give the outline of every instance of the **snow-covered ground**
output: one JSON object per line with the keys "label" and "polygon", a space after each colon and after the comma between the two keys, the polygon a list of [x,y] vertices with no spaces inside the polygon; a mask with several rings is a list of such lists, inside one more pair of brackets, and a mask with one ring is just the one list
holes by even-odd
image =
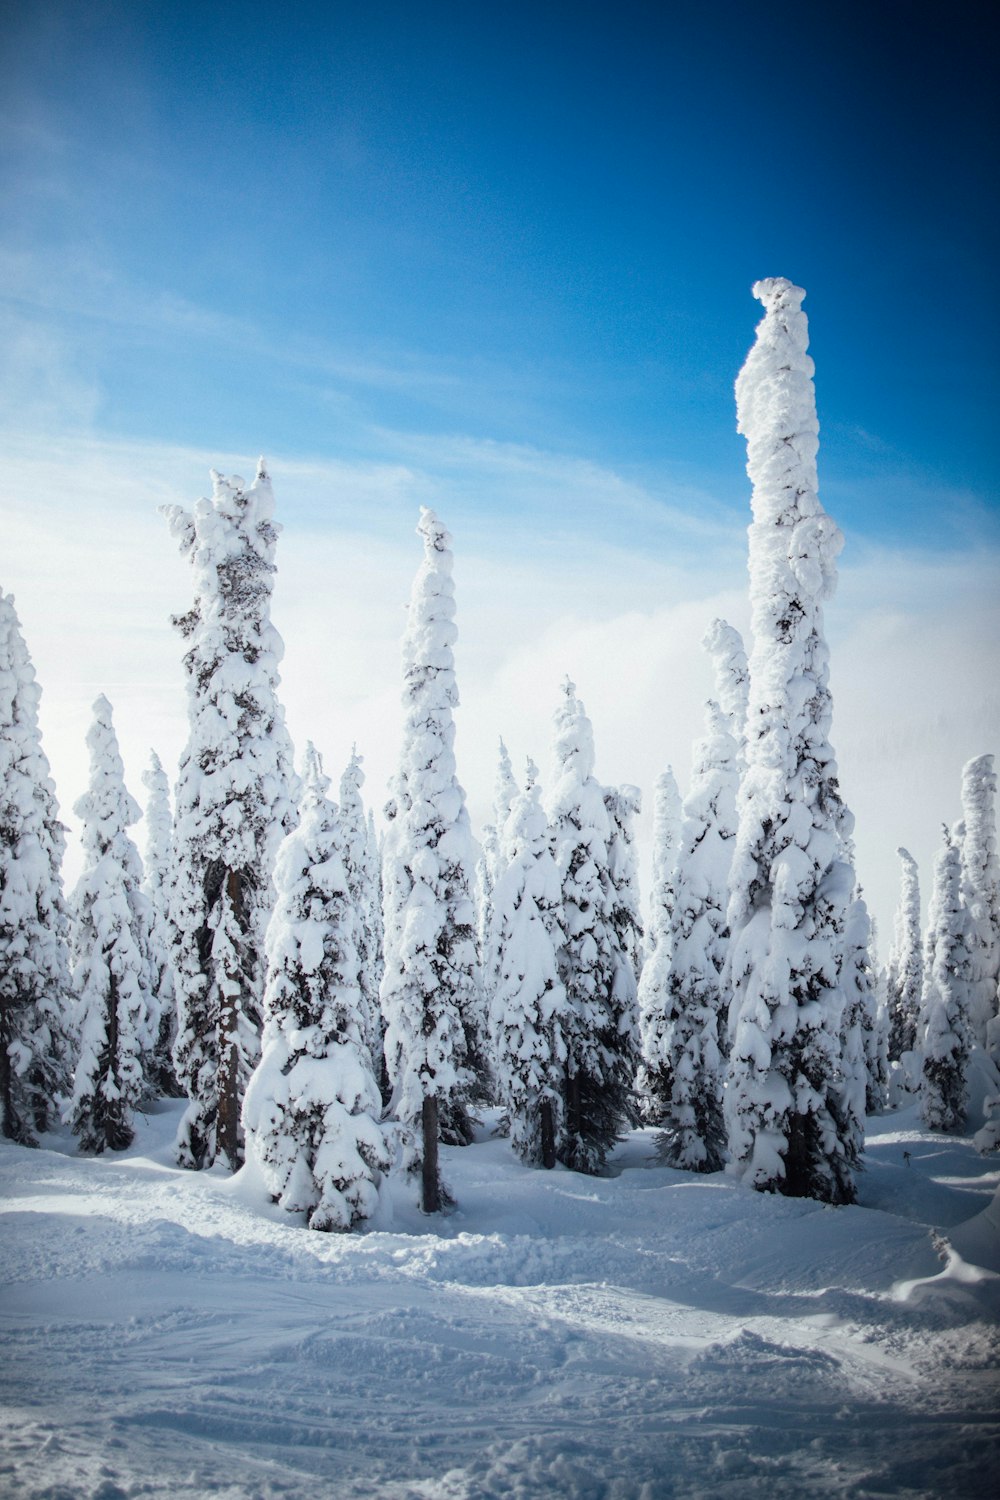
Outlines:
{"label": "snow-covered ground", "polygon": [[668,1496],[987,1496],[1000,1472],[1000,1198],[1000,1163],[976,1157],[968,1141],[924,1133],[911,1110],[873,1122],[859,1207],[839,1208],[754,1194],[720,1175],[704,1179],[652,1165],[650,1136],[639,1131],[618,1149],[609,1178],[524,1169],[498,1137],[443,1154],[458,1208],[444,1220],[424,1220],[399,1185],[378,1228],[345,1237],[309,1232],[263,1201],[253,1180],[175,1170],[170,1150],[180,1105],[164,1104],[143,1123],[134,1149],[118,1157],[78,1158],[69,1139],[46,1138],[46,1150],[0,1147],[5,1419],[0,1440],[1,1493],[47,1500],[120,1500],[124,1497],[375,1497],[379,1500],[565,1497],[652,1500]]}

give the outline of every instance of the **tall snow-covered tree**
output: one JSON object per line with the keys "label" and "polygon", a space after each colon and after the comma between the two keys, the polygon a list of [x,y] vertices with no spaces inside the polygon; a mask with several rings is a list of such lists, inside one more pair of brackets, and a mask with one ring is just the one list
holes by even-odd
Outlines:
{"label": "tall snow-covered tree", "polygon": [[[996,1023],[1000,977],[1000,862],[997,851],[996,791],[997,785],[993,754],[973,758],[963,769],[962,800],[965,835],[962,845],[962,880],[963,896],[971,918],[972,966],[969,1000],[969,1017],[973,1038],[985,1049],[990,1043],[989,1030],[1000,1031]],[[1000,1034],[993,1039],[1000,1048]]]}
{"label": "tall snow-covered tree", "polygon": [[739,1170],[757,1188],[837,1202],[854,1200],[858,1124],[843,1113],[841,1034],[844,1006],[845,926],[855,880],[848,846],[853,822],[841,800],[830,737],[831,705],[821,603],[833,593],[842,535],[823,510],[817,492],[818,423],[802,291],[783,278],[769,278],[753,288],[766,310],[756,340],[736,383],[739,429],[747,437],[754,520],[749,530],[749,564],[754,645],[750,668],[746,756],[731,884],[732,1047],[725,1103],[731,1153]]}
{"label": "tall snow-covered tree", "polygon": [[[888,1084],[886,1033],[879,1004],[877,965],[874,958],[874,925],[862,894],[858,888],[849,909],[846,930],[846,954],[844,972],[846,1000],[843,1032],[845,1053],[850,1053],[860,1042],[860,1052],[855,1069],[845,1064],[845,1087],[858,1089],[850,1102],[852,1116],[857,1119],[880,1112],[886,1105]],[[857,1038],[851,1033],[857,1027]]]}
{"label": "tall snow-covered tree", "polygon": [[747,715],[749,688],[749,667],[743,640],[739,632],[725,621],[717,617],[711,624],[701,643],[712,659],[714,670],[716,697],[721,710],[728,720],[727,728],[737,747],[737,763],[742,764]]}
{"label": "tall snow-covered tree", "polygon": [[173,938],[169,909],[173,870],[172,851],[172,822],[167,777],[157,753],[151,751],[149,767],[141,774],[148,795],[144,817],[145,836],[143,890],[149,904],[149,936],[151,1001],[150,1034],[146,1042],[145,1071],[151,1087],[156,1094],[176,1095],[177,1082],[173,1066],[172,1051],[176,1036],[176,998],[173,975]]}
{"label": "tall snow-covered tree", "polygon": [[38,715],[40,691],[11,596],[0,592],[0,1131],[8,1138],[28,1145],[54,1121],[70,1083],[73,1047],[66,914],[61,877],[64,842],[49,765],[42,747]]}
{"label": "tall snow-covered tree", "polygon": [[919,878],[917,863],[907,850],[901,847],[897,851],[901,864],[901,882],[899,902],[895,916],[893,941],[888,961],[886,979],[886,999],[889,1021],[888,1054],[890,1061],[897,1061],[906,1053],[913,1052],[917,1045],[924,972],[921,932]]}
{"label": "tall snow-covered tree", "polygon": [[358,980],[361,994],[359,1022],[377,1076],[381,1074],[384,1036],[379,997],[382,968],[380,923],[376,921],[376,909],[379,905],[379,874],[372,858],[368,822],[361,795],[364,778],[362,759],[354,749],[340,781],[340,804],[339,811],[344,863],[349,889],[357,918],[356,939],[359,968]]}
{"label": "tall snow-covered tree", "polygon": [[387,810],[388,827],[383,848],[383,880],[386,929],[382,1005],[386,1020],[386,1059],[393,1090],[392,1112],[409,1130],[408,1166],[421,1172],[423,1211],[436,1213],[445,1197],[438,1165],[438,1138],[471,1139],[468,1106],[485,1074],[485,1027],[476,951],[475,912],[469,880],[471,837],[464,795],[456,777],[453,711],[458,701],[453,650],[456,639],[452,539],[432,511],[423,508],[418,527],[425,555],[413,585],[404,640],[404,728],[400,767]]}
{"label": "tall snow-covered tree", "polygon": [[372,1215],[378,1203],[380,1180],[388,1165],[387,1144],[380,1124],[381,1098],[365,1033],[367,1002],[361,987],[360,924],[345,859],[346,841],[317,753],[308,747],[300,823],[281,843],[275,872],[276,901],[266,934],[267,976],[262,1055],[248,1082],[242,1110],[249,1156],[255,1161],[275,1200],[288,1211],[307,1214],[310,1229],[345,1232]]}
{"label": "tall snow-covered tree", "polygon": [[671,925],[670,962],[666,987],[666,1025],[669,1090],[663,1101],[661,1149],[667,1162],[678,1167],[709,1173],[724,1165],[726,1133],[723,1112],[723,1041],[728,994],[724,980],[729,937],[727,921],[728,883],[736,830],[737,748],[729,728],[730,719],[713,700],[707,707],[705,736],[695,747],[691,788],[684,802]]}
{"label": "tall snow-covered tree", "polygon": [[562,942],[560,876],[553,857],[549,830],[536,781],[536,770],[529,760],[526,789],[516,797],[505,821],[507,862],[494,891],[492,948],[498,955],[499,969],[491,1000],[491,1020],[500,1100],[509,1115],[512,1145],[522,1160],[548,1168],[555,1166],[562,1128],[566,1051],[563,1033],[567,1001],[556,958]]}
{"label": "tall snow-covered tree", "polygon": [[86,739],[90,753],[89,788],[73,809],[82,822],[83,872],[73,895],[73,977],[80,1004],[81,1048],[67,1117],[85,1152],[126,1149],[134,1137],[133,1117],[146,1089],[143,1058],[156,1012],[151,992],[150,907],[142,892],[143,866],[127,829],[139,820],[141,810],[127,791],[109,701],[102,695],[94,703],[94,718]]}
{"label": "tall snow-covered tree", "polygon": [[560,1159],[572,1169],[599,1172],[622,1128],[636,1119],[632,1090],[638,1058],[638,1016],[634,978],[614,924],[608,850],[611,832],[603,791],[594,774],[594,732],[569,680],[555,722],[555,773],[549,813],[561,886],[564,939],[558,955],[558,971],[566,992],[564,1125],[559,1148]]}
{"label": "tall snow-covered tree", "polygon": [[672,919],[676,893],[676,883],[682,807],[680,795],[672,769],[668,767],[658,777],[654,791],[652,877],[647,953],[638,984],[640,1024],[641,1062],[638,1077],[638,1091],[643,1117],[651,1124],[662,1124],[671,1090],[670,1063],[670,1022],[668,1018],[668,985],[672,947]]}
{"label": "tall snow-covered tree", "polygon": [[178,1077],[190,1097],[176,1144],[179,1162],[194,1169],[210,1166],[219,1153],[234,1170],[244,1158],[240,1111],[247,1079],[259,1053],[264,968],[263,939],[273,900],[272,871],[278,842],[295,821],[292,751],[277,693],[283,645],[270,620],[277,534],[271,483],[262,459],[252,486],[213,472],[213,494],[188,512],[177,506],[164,508],[170,527],[194,571],[194,608],[174,621],[185,641],[190,734],[181,762],[175,802],[175,880],[172,903],[179,1028],[173,1057]]}
{"label": "tall snow-covered tree", "polygon": [[925,974],[922,1004],[923,1036],[920,1105],[922,1117],[930,1128],[948,1132],[960,1132],[965,1123],[968,1093],[967,1071],[970,1047],[969,1000],[972,979],[974,933],[971,917],[962,899],[961,853],[956,839],[945,829],[945,843],[935,862],[934,883],[929,912],[928,945],[929,962]]}
{"label": "tall snow-covered tree", "polygon": [[628,963],[633,983],[637,984],[644,956],[636,847],[635,821],[641,810],[641,793],[639,788],[629,784],[605,788],[604,799],[610,828],[608,851],[608,886],[611,903],[611,919],[616,932],[618,944]]}
{"label": "tall snow-covered tree", "polygon": [[493,906],[493,892],[505,868],[508,856],[506,841],[506,824],[518,791],[506,745],[501,738],[499,742],[499,754],[493,806],[493,821],[485,826],[480,857],[477,865],[479,954],[483,986],[487,1009],[496,983],[498,959],[495,949],[491,948],[491,935],[494,929],[492,910]]}

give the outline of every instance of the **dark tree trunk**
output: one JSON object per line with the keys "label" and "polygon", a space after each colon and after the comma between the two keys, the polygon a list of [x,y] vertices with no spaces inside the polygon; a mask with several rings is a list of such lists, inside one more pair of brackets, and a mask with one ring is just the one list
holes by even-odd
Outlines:
{"label": "dark tree trunk", "polygon": [[[236,995],[222,994],[220,998],[218,1029],[218,1070],[217,1151],[223,1155],[232,1171],[237,1171],[242,1164],[242,1150],[240,1136],[240,1116],[241,1110],[238,1027],[239,1009]],[[225,895],[231,906],[237,922],[241,927],[243,914],[242,879],[240,872],[228,870],[225,879]]]}
{"label": "dark tree trunk", "polygon": [[439,1212],[441,1206],[440,1185],[438,1165],[438,1100],[433,1097],[425,1097],[422,1104],[422,1211],[428,1214]]}
{"label": "dark tree trunk", "polygon": [[556,1162],[555,1138],[552,1099],[544,1099],[541,1104],[540,1113],[541,1149],[542,1164],[545,1169],[554,1169]]}

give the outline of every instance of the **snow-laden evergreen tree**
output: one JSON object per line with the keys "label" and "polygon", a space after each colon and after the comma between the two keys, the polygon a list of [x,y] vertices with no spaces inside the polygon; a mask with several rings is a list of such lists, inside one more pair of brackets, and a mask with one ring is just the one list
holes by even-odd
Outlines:
{"label": "snow-laden evergreen tree", "polygon": [[555,721],[555,773],[549,811],[561,888],[564,939],[558,955],[558,971],[566,992],[564,1126],[559,1147],[559,1159],[575,1170],[598,1173],[624,1125],[636,1122],[632,1091],[638,1057],[638,1017],[635,986],[627,953],[622,949],[614,922],[608,851],[611,831],[602,788],[594,776],[593,729],[568,679]]}
{"label": "snow-laden evergreen tree", "polygon": [[944,845],[935,862],[934,883],[929,911],[928,946],[929,962],[926,967],[922,1003],[923,1033],[920,1111],[929,1128],[950,1132],[962,1131],[965,1123],[968,1092],[967,1072],[970,1047],[969,1002],[973,968],[973,923],[962,899],[962,858],[957,840],[946,828]]}
{"label": "snow-laden evergreen tree", "polygon": [[33,1145],[35,1131],[45,1131],[58,1115],[60,1102],[69,1089],[73,1047],[66,914],[61,877],[64,842],[49,765],[42,747],[38,716],[40,691],[11,596],[0,592],[0,1132],[9,1139]]}
{"label": "snow-laden evergreen tree", "polygon": [[877,1114],[886,1106],[888,1081],[885,1052],[882,1043],[878,1002],[877,974],[872,954],[872,922],[862,893],[858,888],[848,912],[844,974],[846,1000],[842,1033],[845,1104],[849,1117],[861,1123],[867,1115]]}
{"label": "snow-laden evergreen tree", "polygon": [[635,846],[635,821],[641,810],[641,790],[629,783],[618,787],[605,787],[604,798],[609,822],[608,873],[613,925],[617,934],[618,945],[627,959],[633,983],[637,986],[644,958],[644,941],[638,881],[638,864]]}
{"label": "snow-laden evergreen tree", "polygon": [[176,998],[173,975],[173,938],[169,909],[173,870],[172,849],[172,822],[167,777],[157,753],[151,751],[149,767],[141,774],[148,795],[144,817],[145,834],[143,891],[149,904],[149,934],[151,1002],[150,1035],[145,1041],[144,1071],[154,1094],[172,1096],[178,1091],[173,1065],[172,1051],[176,1036]]}
{"label": "snow-laden evergreen tree", "polygon": [[754,345],[736,382],[739,429],[747,437],[754,521],[749,530],[749,563],[754,646],[751,660],[745,774],[740,790],[738,832],[731,879],[731,1056],[725,1104],[731,1155],[746,1179],[757,1188],[840,1203],[854,1200],[858,1123],[844,1114],[841,1035],[844,1007],[845,927],[855,879],[848,847],[853,821],[841,800],[829,736],[831,708],[821,603],[833,593],[842,534],[822,509],[817,492],[818,423],[802,291],[783,278],[771,278],[753,287],[766,310]]}
{"label": "snow-laden evergreen tree", "polygon": [[647,952],[638,987],[640,1022],[641,1063],[637,1083],[642,1116],[651,1124],[662,1124],[671,1090],[670,1061],[670,1023],[668,1017],[668,986],[672,947],[672,917],[674,908],[682,807],[680,794],[672,769],[668,767],[658,777],[654,792],[653,825],[652,880]]}
{"label": "snow-laden evergreen tree", "polygon": [[385,1135],[379,1123],[382,1103],[365,1032],[367,1003],[361,987],[360,924],[347,867],[347,840],[335,807],[325,795],[329,784],[313,746],[307,748],[300,823],[280,845],[275,872],[276,900],[266,935],[267,977],[262,1054],[247,1087],[242,1111],[249,1156],[255,1161],[276,1202],[289,1212],[307,1214],[310,1229],[345,1232],[372,1215],[378,1203],[380,1182],[389,1160]]}
{"label": "snow-laden evergreen tree", "polygon": [[424,508],[417,528],[424,545],[424,560],[413,585],[404,640],[404,728],[400,767],[386,811],[388,824],[383,850],[383,881],[386,930],[382,1004],[387,1023],[386,1058],[393,1091],[392,1112],[409,1130],[408,1167],[421,1172],[423,1210],[435,1213],[444,1199],[438,1164],[438,1139],[470,1140],[469,1102],[485,1085],[485,1021],[476,952],[475,914],[469,878],[471,838],[464,794],[456,778],[453,711],[458,701],[453,650],[457,637],[450,537],[433,512]]}
{"label": "snow-laden evergreen tree", "polygon": [[901,847],[897,851],[901,864],[901,882],[899,902],[895,916],[894,938],[889,957],[886,976],[886,999],[889,1021],[888,1054],[890,1061],[898,1061],[904,1054],[913,1052],[917,1045],[924,972],[921,932],[919,879],[917,863],[906,849]]}
{"label": "snow-laden evergreen tree", "polygon": [[491,1003],[491,1023],[500,1100],[509,1117],[512,1146],[524,1161],[547,1168],[555,1166],[562,1130],[566,1051],[563,1033],[567,1001],[556,958],[565,938],[561,923],[561,886],[534,766],[529,760],[526,789],[515,798],[505,821],[506,865],[495,888],[492,946],[500,961]]}
{"label": "snow-laden evergreen tree", "polygon": [[497,980],[498,956],[491,944],[491,935],[494,931],[493,914],[493,892],[505,868],[508,856],[506,845],[506,824],[518,791],[506,745],[501,738],[500,742],[493,808],[493,821],[485,826],[480,857],[477,865],[479,958],[485,1001],[488,1009]]}
{"label": "snow-laden evergreen tree", "polygon": [[997,851],[996,793],[997,785],[993,754],[973,758],[963,769],[962,800],[965,835],[962,845],[962,878],[963,896],[971,918],[972,930],[972,972],[969,999],[969,1018],[974,1038],[983,1049],[994,1043],[1000,1046],[1000,1033],[991,1039],[987,1033],[1000,1031],[996,1024],[1000,965],[1000,862]]}
{"label": "snow-laden evergreen tree", "polygon": [[80,1001],[81,1049],[67,1116],[84,1152],[126,1149],[134,1137],[133,1116],[147,1088],[143,1060],[158,1013],[151,994],[150,906],[142,890],[143,872],[140,857],[127,829],[141,818],[140,807],[126,790],[110,702],[102,695],[94,702],[94,718],[86,740],[91,755],[88,790],[73,808],[82,823],[83,872],[72,897],[73,925],[72,950],[74,983]]}
{"label": "snow-laden evergreen tree", "polygon": [[661,1151],[668,1164],[697,1171],[714,1172],[724,1164],[726,1134],[723,1113],[723,1043],[728,995],[724,982],[729,936],[727,921],[728,883],[736,830],[737,748],[729,727],[732,719],[713,701],[707,705],[705,736],[695,747],[691,788],[684,802],[671,924],[670,959],[665,997],[669,1092],[663,1101]]}
{"label": "snow-laden evergreen tree", "polygon": [[381,924],[375,920],[379,901],[379,871],[373,862],[368,823],[361,795],[364,778],[362,759],[353,748],[351,758],[341,777],[339,815],[342,837],[344,862],[349,889],[357,918],[356,936],[360,994],[359,1023],[376,1075],[381,1075],[384,1035],[379,998],[382,968],[381,955]]}
{"label": "snow-laden evergreen tree", "polygon": [[171,529],[194,570],[194,608],[174,621],[185,641],[190,734],[181,761],[175,801],[175,881],[171,903],[178,1010],[175,1068],[190,1101],[180,1128],[176,1151],[182,1166],[208,1168],[219,1153],[235,1171],[244,1157],[239,1113],[247,1080],[259,1053],[264,975],[263,939],[273,900],[272,872],[278,843],[294,822],[296,786],[291,747],[277,695],[282,643],[270,620],[277,534],[271,483],[262,459],[252,486],[213,472],[213,494],[188,512],[177,506],[163,508]]}
{"label": "snow-laden evergreen tree", "polygon": [[728,721],[727,727],[737,746],[737,764],[742,767],[749,691],[749,667],[743,640],[739,632],[725,621],[718,618],[713,621],[701,643],[713,661],[717,702]]}

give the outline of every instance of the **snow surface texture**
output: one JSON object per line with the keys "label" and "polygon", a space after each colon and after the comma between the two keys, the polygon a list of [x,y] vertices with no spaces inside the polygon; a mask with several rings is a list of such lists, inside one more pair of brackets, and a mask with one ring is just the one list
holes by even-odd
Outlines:
{"label": "snow surface texture", "polygon": [[182,1104],[158,1106],[125,1156],[78,1157],[70,1137],[45,1137],[42,1150],[0,1145],[3,1259],[0,1493],[19,1500],[468,1500],[657,1500],[682,1497],[896,1496],[980,1500],[992,1492],[1000,1435],[996,1397],[1000,1350],[1000,1174],[963,1140],[926,1134],[913,1107],[874,1124],[856,1208],[746,1191],[722,1174],[702,1178],[655,1165],[651,1132],[634,1133],[614,1154],[608,1178],[525,1169],[497,1137],[443,1153],[459,1211],[429,1222],[397,1179],[391,1221],[354,1236],[316,1235],[270,1204],[252,1171],[188,1173],[174,1166],[172,1144]]}

